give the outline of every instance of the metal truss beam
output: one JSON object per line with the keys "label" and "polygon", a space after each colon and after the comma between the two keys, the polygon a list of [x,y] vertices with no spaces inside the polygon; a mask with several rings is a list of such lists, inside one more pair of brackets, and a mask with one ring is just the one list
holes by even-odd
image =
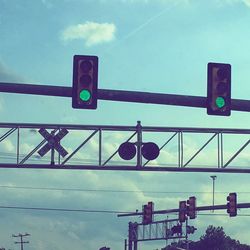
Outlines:
{"label": "metal truss beam", "polygon": [[[172,234],[171,228],[176,225],[180,223],[178,219],[167,219],[169,220],[156,221],[151,223],[147,225],[144,225],[140,223],[132,223],[131,231],[133,238],[132,236],[133,241],[138,241],[136,242],[144,241],[165,240],[187,238],[187,233],[186,231],[182,233],[178,234]],[[184,230],[186,228],[187,224],[184,226]]]}
{"label": "metal truss beam", "polygon": [[[135,126],[82,125],[60,124],[40,124],[18,123],[0,123],[0,168],[45,169],[93,170],[147,171],[192,172],[242,173],[250,173],[248,153],[244,155],[245,166],[233,165],[235,161],[239,159],[243,150],[249,149],[250,139],[249,140],[250,129],[199,128],[183,127],[154,127],[144,126],[138,121]],[[65,128],[69,132],[60,142],[60,147],[67,148],[69,154],[62,160],[59,154],[56,160],[53,153],[53,157],[44,156],[42,158],[38,153],[42,146],[49,142],[37,132],[41,129],[46,129],[50,135]],[[140,145],[149,140],[158,144],[160,151],[160,155],[155,161],[148,161],[142,157]],[[136,158],[130,161],[125,161],[120,158],[118,154],[118,149],[120,144],[129,141],[135,143],[137,151]],[[202,155],[207,155],[214,160],[215,164],[207,166],[202,158],[198,163],[200,155],[210,146],[210,151]],[[233,146],[224,139],[229,136],[233,136],[233,145],[238,140],[240,145],[229,152],[225,150]],[[170,162],[169,157],[160,157],[165,154],[176,156]],[[188,138],[194,145],[185,146],[186,138]],[[9,145],[12,145],[11,150],[4,149],[7,140]],[[198,134],[199,147],[195,141]],[[54,143],[51,139],[49,143]],[[205,139],[200,140],[203,136]],[[209,155],[214,152],[213,156]]]}

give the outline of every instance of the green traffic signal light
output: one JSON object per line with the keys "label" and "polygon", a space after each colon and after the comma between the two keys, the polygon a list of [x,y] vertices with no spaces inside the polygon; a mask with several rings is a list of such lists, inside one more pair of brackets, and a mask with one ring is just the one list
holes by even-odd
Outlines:
{"label": "green traffic signal light", "polygon": [[80,92],[79,96],[82,101],[86,102],[90,100],[91,98],[91,94],[89,90],[84,89]]}
{"label": "green traffic signal light", "polygon": [[225,99],[224,98],[219,96],[220,97],[217,97],[215,102],[217,107],[219,108],[223,108],[224,107],[226,103],[225,104]]}

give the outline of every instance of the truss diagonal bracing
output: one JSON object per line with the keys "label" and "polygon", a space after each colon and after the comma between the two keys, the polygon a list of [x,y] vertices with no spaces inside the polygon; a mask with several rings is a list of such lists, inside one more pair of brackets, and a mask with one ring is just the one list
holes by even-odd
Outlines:
{"label": "truss diagonal bracing", "polygon": [[[240,173],[250,173],[250,129],[200,128],[178,127],[155,127],[143,126],[138,121],[136,126],[78,125],[48,124],[32,124],[0,123],[0,168],[25,168],[64,169],[115,170],[146,171],[168,171],[191,172],[217,172]],[[142,147],[147,142],[152,142],[158,145],[160,151],[158,157],[153,160],[147,160],[143,158]],[[119,155],[118,150],[120,145],[125,142],[130,142],[135,145],[136,153],[132,159],[128,160],[123,160]],[[42,136],[41,131],[46,132],[46,136]]]}

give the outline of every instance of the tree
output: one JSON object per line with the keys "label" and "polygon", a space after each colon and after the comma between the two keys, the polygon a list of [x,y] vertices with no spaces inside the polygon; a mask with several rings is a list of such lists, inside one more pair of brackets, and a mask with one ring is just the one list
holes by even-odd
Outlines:
{"label": "tree", "polygon": [[206,229],[206,231],[204,235],[200,237],[200,241],[196,242],[192,242],[190,245],[190,249],[193,250],[203,249],[204,250],[250,250],[250,246],[240,244],[240,242],[231,238],[224,233],[223,227],[217,227],[217,228],[211,225]]}
{"label": "tree", "polygon": [[[206,230],[205,234],[201,236],[199,241],[195,242],[191,242],[189,245],[189,249],[192,250],[244,250],[250,250],[250,246],[243,244],[239,244],[241,243],[237,240],[232,239],[224,233],[223,227],[215,227],[211,225],[210,224]],[[174,244],[174,247],[180,247],[184,248],[186,247],[186,243],[179,241],[179,242]],[[173,249],[173,244],[172,246],[168,246],[162,249],[163,250],[168,250]]]}

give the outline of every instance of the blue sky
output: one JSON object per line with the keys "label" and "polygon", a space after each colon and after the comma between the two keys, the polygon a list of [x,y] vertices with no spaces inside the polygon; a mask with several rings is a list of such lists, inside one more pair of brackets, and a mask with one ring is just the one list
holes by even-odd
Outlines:
{"label": "blue sky", "polygon": [[[5,82],[44,84],[70,87],[72,83],[72,61],[75,54],[97,55],[99,59],[99,88],[201,96],[206,96],[207,62],[223,62],[232,64],[232,98],[241,99],[249,99],[250,58],[248,54],[250,50],[250,0],[213,0],[209,1],[187,0],[28,0],[0,0],[0,81]],[[211,173],[147,173],[80,171],[33,170],[1,169],[0,180],[1,205],[48,207],[59,207],[83,209],[134,211],[152,199],[157,209],[177,208],[179,200],[196,194],[199,205],[210,205],[212,198],[212,191]],[[232,112],[231,117],[222,117],[208,116],[205,109],[157,105],[98,101],[98,110],[72,110],[70,98],[34,96],[0,93],[0,110],[1,122],[9,122],[114,125],[136,125],[136,121],[142,121],[142,125],[151,126],[248,128],[250,118],[247,112]],[[12,234],[28,232],[32,235],[26,249],[93,249],[106,245],[114,249],[123,249],[123,241],[127,235],[127,225],[129,218],[118,218],[113,214],[61,213],[38,211],[21,211],[1,209],[0,243],[6,248],[19,249],[13,243]],[[209,224],[223,226],[228,234],[244,243],[250,244],[247,230],[248,226],[247,217],[199,216],[192,224],[199,228],[193,239],[199,238]],[[216,203],[224,205],[227,193],[234,191],[239,192],[239,202],[249,202],[250,198],[247,192],[249,187],[249,175],[235,174],[217,174],[216,191],[225,193],[216,193]],[[4,188],[4,186],[15,186],[73,188],[100,190],[132,190],[133,192],[122,193],[94,191],[90,192],[78,191],[19,189]],[[11,139],[0,144],[1,153],[13,153],[14,148]],[[164,241],[141,245],[142,249],[156,249],[164,246]],[[186,142],[191,152],[199,146],[191,140]],[[209,149],[200,159],[199,164],[211,158]],[[34,142],[28,140],[22,145],[25,150],[30,149]],[[235,150],[232,137],[228,146],[228,154]],[[249,155],[249,149],[244,152],[243,158],[248,161]],[[146,191],[166,191],[171,193],[147,193]],[[113,149],[112,140],[109,136],[109,148]],[[88,153],[91,157],[91,147]]]}

